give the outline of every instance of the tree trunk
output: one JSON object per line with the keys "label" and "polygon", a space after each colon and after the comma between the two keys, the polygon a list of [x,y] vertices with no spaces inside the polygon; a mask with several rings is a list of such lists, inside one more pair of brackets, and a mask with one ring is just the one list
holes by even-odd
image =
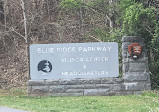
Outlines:
{"label": "tree trunk", "polygon": [[4,23],[4,11],[3,2],[4,1],[0,0],[0,22],[3,23]]}
{"label": "tree trunk", "polygon": [[30,61],[29,54],[29,43],[28,39],[29,41],[28,32],[28,25],[27,12],[27,0],[21,0],[21,4],[23,12],[24,25],[25,33],[25,37],[26,51],[26,62],[28,70],[27,74],[28,72],[28,78],[30,78],[30,75],[29,72],[30,74],[29,70],[30,72],[29,67],[30,69],[29,64],[30,66],[29,59]]}
{"label": "tree trunk", "polygon": [[110,19],[109,24],[110,28],[112,28],[112,30],[115,26],[115,21],[114,14],[114,10],[112,6],[114,5],[112,4],[116,1],[110,0],[109,1],[110,8],[109,13],[109,19],[110,17],[109,21]]}

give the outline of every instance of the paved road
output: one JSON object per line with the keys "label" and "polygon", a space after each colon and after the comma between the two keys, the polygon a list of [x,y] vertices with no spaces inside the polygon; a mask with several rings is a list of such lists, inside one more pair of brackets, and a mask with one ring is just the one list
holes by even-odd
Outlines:
{"label": "paved road", "polygon": [[15,109],[4,107],[0,107],[0,112],[28,112],[30,111],[25,111],[17,109]]}

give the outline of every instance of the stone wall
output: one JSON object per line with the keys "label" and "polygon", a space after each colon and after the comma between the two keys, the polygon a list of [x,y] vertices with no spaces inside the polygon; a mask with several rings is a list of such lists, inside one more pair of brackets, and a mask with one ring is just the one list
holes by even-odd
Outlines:
{"label": "stone wall", "polygon": [[98,95],[109,95],[124,94],[123,91],[125,88],[123,84],[124,81],[123,78],[107,78],[105,79],[83,79],[65,80],[42,80],[36,81],[30,80],[29,82],[28,93],[33,96],[44,95],[62,96],[77,95],[77,96]]}
{"label": "stone wall", "polygon": [[[123,75],[125,90],[128,91],[138,91],[149,90],[151,89],[150,76],[148,65],[148,58],[144,42],[145,41],[141,38],[133,36],[126,36],[122,38],[122,59],[123,67]],[[130,43],[139,43],[140,46],[142,46],[142,52],[139,58],[140,59],[132,59],[128,52],[128,45],[132,44]]]}
{"label": "stone wall", "polygon": [[[132,37],[128,36],[130,37],[123,37],[122,49],[123,63],[123,78],[110,78],[90,79],[86,79],[60,80],[29,80],[28,83],[28,95],[33,96],[84,96],[95,96],[99,95],[103,96],[108,95],[116,95],[137,94],[142,92],[142,91],[151,89],[150,76],[148,66],[148,60],[146,52],[145,46],[142,39],[138,37]],[[135,42],[139,43],[142,47],[142,53],[139,59],[133,60],[135,59],[132,59],[128,52],[128,45]]]}

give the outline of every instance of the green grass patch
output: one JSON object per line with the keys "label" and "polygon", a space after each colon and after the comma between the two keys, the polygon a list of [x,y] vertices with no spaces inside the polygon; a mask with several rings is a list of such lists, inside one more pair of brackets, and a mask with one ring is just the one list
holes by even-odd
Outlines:
{"label": "green grass patch", "polygon": [[18,89],[13,89],[11,90],[0,90],[0,106],[10,107],[15,108],[32,111],[33,112],[159,112],[159,92],[155,91],[150,91],[142,93],[144,94],[138,95],[116,96],[81,96],[75,97],[71,96],[67,97],[29,97],[25,94],[24,90]]}

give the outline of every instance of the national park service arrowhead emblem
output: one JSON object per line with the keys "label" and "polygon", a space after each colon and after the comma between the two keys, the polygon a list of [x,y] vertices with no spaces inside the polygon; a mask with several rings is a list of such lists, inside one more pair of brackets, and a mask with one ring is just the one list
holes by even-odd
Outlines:
{"label": "national park service arrowhead emblem", "polygon": [[136,59],[140,57],[138,56],[140,56],[142,51],[142,47],[137,43],[133,43],[128,46],[128,51],[130,55],[133,59]]}

